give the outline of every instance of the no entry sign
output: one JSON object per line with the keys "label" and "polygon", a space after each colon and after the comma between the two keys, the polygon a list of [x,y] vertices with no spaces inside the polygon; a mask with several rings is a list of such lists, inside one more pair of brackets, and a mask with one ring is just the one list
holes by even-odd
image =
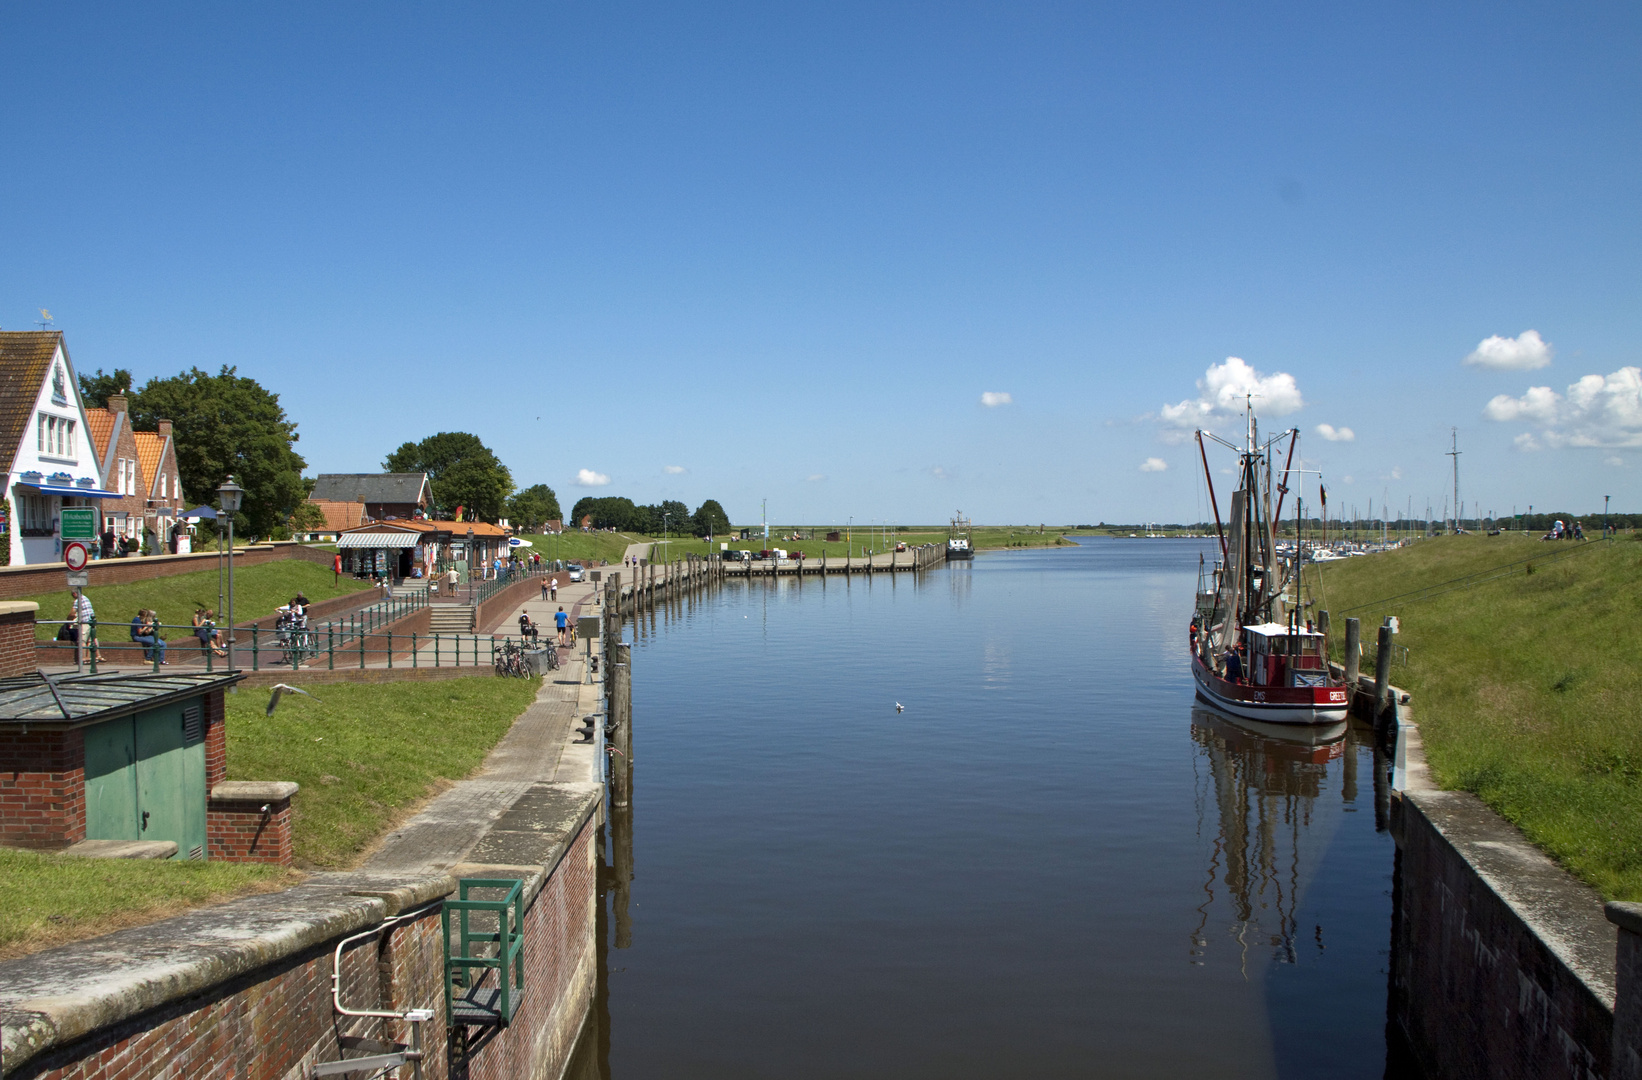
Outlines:
{"label": "no entry sign", "polygon": [[63,560],[71,572],[79,572],[86,568],[88,561],[88,550],[84,544],[77,542],[69,542],[64,544],[63,553]]}

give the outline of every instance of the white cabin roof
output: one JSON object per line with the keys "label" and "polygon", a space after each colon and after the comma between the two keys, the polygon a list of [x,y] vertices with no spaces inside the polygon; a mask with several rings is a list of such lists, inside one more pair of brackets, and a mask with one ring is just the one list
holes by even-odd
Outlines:
{"label": "white cabin roof", "polygon": [[[1285,624],[1270,622],[1268,623],[1247,625],[1243,628],[1246,632],[1267,637],[1285,637],[1291,634],[1290,628]],[[1303,628],[1292,631],[1294,635],[1308,637],[1323,637],[1319,631],[1309,631]]]}

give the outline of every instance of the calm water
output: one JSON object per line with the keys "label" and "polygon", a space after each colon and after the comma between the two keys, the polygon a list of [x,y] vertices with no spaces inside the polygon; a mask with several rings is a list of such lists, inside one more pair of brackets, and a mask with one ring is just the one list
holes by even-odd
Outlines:
{"label": "calm water", "polygon": [[611,894],[603,1039],[611,1078],[1380,1077],[1388,1074],[1385,1025],[1393,845],[1375,826],[1374,759],[1367,735],[1352,730],[1321,746],[1263,737],[1195,705],[1184,643],[1200,548],[1194,541],[1106,541],[1055,551],[992,554],[926,575],[736,585],[643,621],[634,655],[635,775],[630,892]]}

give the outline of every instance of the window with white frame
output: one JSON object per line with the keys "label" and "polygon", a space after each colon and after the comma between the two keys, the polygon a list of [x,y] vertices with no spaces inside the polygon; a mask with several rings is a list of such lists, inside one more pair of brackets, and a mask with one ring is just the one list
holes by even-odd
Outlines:
{"label": "window with white frame", "polygon": [[23,536],[49,536],[54,534],[52,514],[54,498],[46,495],[22,495],[17,499],[21,520],[21,530]]}
{"label": "window with white frame", "polygon": [[162,472],[159,476],[159,489],[158,494],[161,499],[167,498],[167,476]]}
{"label": "window with white frame", "polygon": [[76,422],[69,419],[41,413],[38,418],[37,450],[44,455],[73,460],[76,456],[75,431]]}

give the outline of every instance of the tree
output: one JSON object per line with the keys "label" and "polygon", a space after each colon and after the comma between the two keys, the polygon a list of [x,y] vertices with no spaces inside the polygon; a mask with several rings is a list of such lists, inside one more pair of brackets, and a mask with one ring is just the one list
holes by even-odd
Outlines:
{"label": "tree", "polygon": [[153,430],[161,418],[173,421],[173,443],[186,499],[197,504],[215,504],[217,486],[232,475],[247,492],[234,524],[247,535],[268,536],[306,497],[301,471],[306,463],[293,447],[298,438],[297,425],[286,417],[277,397],[252,379],[236,375],[236,368],[225,365],[216,376],[195,368],[171,378],[153,378],[130,397],[131,418],[135,428]]}
{"label": "tree", "polygon": [[597,497],[587,496],[579,500],[572,510],[570,524],[579,528],[584,516],[591,516],[593,528],[612,528],[623,531],[643,531],[635,525],[643,516],[641,510],[625,497]]}
{"label": "tree", "polygon": [[111,375],[105,375],[100,367],[93,376],[82,375],[78,376],[82,399],[87,408],[106,408],[109,396],[113,394],[128,394],[132,385],[132,375],[129,370],[116,368]]}
{"label": "tree", "polygon": [[406,443],[387,456],[384,467],[391,472],[424,472],[428,474],[434,501],[441,513],[453,514],[458,506],[462,507],[465,519],[495,522],[501,516],[508,496],[513,491],[513,482],[509,471],[478,437],[467,433],[437,433],[417,443]]}
{"label": "tree", "polygon": [[316,503],[309,501],[302,501],[292,513],[288,525],[293,534],[324,531],[327,523],[324,513]]}
{"label": "tree", "polygon": [[649,532],[653,534],[665,532],[671,535],[681,535],[691,528],[691,516],[687,505],[681,502],[669,500],[658,505],[645,508],[650,511],[651,522]]}
{"label": "tree", "polygon": [[727,535],[731,529],[731,524],[719,501],[709,499],[704,501],[691,518],[695,536],[714,536]]}
{"label": "tree", "polygon": [[559,518],[560,510],[556,495],[551,488],[544,484],[536,484],[513,495],[507,502],[508,517],[519,531],[537,532],[545,522]]}

